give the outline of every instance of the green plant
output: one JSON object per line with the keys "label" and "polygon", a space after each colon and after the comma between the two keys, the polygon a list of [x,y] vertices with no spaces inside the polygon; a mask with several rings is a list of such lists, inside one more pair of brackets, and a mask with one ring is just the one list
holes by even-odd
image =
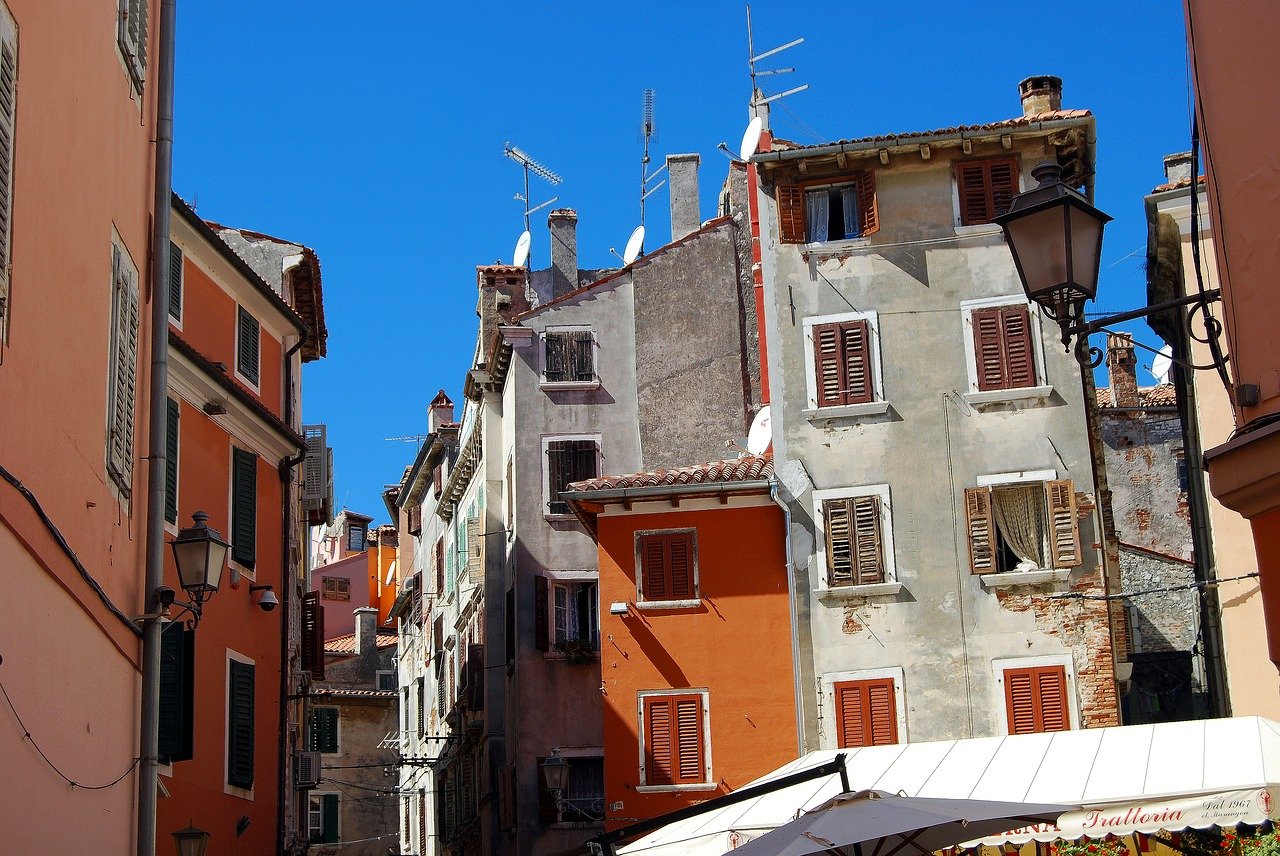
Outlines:
{"label": "green plant", "polygon": [[591,640],[567,639],[557,641],[555,647],[557,651],[564,655],[565,661],[570,664],[586,664],[594,662],[596,658],[596,649]]}
{"label": "green plant", "polygon": [[1232,856],[1280,856],[1280,838],[1275,830],[1268,832],[1262,832],[1255,828],[1246,828],[1240,831],[1229,827],[1223,829],[1220,847],[1224,854],[1232,854]]}
{"label": "green plant", "polygon": [[1055,856],[1130,856],[1131,851],[1123,839],[1109,838],[1091,839],[1086,837],[1075,841],[1058,841],[1053,844],[1052,851]]}

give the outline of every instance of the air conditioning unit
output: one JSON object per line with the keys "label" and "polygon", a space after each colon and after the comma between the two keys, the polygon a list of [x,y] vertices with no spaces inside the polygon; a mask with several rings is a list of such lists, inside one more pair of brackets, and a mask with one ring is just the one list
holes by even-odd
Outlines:
{"label": "air conditioning unit", "polygon": [[295,753],[294,764],[294,778],[295,788],[300,790],[315,788],[321,783],[321,753],[316,751],[300,751]]}

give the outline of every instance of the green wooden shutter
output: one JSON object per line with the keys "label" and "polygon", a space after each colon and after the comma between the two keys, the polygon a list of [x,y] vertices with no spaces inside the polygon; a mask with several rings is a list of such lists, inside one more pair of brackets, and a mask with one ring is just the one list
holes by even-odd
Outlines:
{"label": "green wooden shutter", "polygon": [[193,758],[194,666],[194,631],[186,629],[182,622],[170,622],[164,626],[161,639],[160,698],[159,711],[159,756],[169,763]]}
{"label": "green wooden shutter", "polygon": [[337,708],[331,707],[315,707],[312,712],[312,718],[310,738],[310,750],[330,754],[338,752],[338,728],[339,712]]}
{"label": "green wooden shutter", "polygon": [[260,379],[259,365],[260,361],[260,323],[241,306],[238,310],[237,354],[237,371],[244,379],[257,386]]}
{"label": "green wooden shutter", "polygon": [[172,398],[167,398],[164,499],[164,513],[166,521],[176,524],[178,516],[177,506],[179,435],[179,418],[180,410],[178,402]]}
{"label": "green wooden shutter", "polygon": [[232,558],[248,568],[253,568],[256,558],[256,478],[257,456],[253,453],[233,447],[232,524]]}
{"label": "green wooden shutter", "polygon": [[227,740],[228,744],[227,781],[230,785],[247,789],[253,787],[254,775],[254,764],[255,666],[234,660],[229,660]]}
{"label": "green wooden shutter", "polygon": [[182,293],[183,253],[180,247],[170,240],[169,273],[168,293],[169,297],[169,315],[174,319],[180,321],[182,317]]}
{"label": "green wooden shutter", "polygon": [[322,828],[321,843],[337,843],[339,839],[339,794],[323,794],[322,799]]}

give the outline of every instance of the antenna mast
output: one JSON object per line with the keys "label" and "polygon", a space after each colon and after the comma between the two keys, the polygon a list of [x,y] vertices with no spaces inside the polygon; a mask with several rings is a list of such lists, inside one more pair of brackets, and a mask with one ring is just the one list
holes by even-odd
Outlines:
{"label": "antenna mast", "polygon": [[[665,178],[649,188],[649,183],[666,169],[665,161],[662,166],[650,173],[649,166],[651,162],[650,151],[650,143],[656,136],[656,124],[654,118],[654,101],[655,89],[648,88],[644,91],[641,133],[644,145],[642,161],[640,192],[640,226],[644,228],[646,220],[646,199],[666,183]],[[639,251],[643,253],[643,246]]]}
{"label": "antenna mast", "polygon": [[755,109],[771,102],[808,89],[809,83],[766,97],[757,85],[757,78],[772,75],[793,73],[796,69],[792,67],[757,71],[755,63],[803,43],[805,38],[799,38],[759,54],[755,55],[750,4],[746,4],[746,18],[748,45],[748,61],[752,91],[750,105],[754,116]]}
{"label": "antenna mast", "polygon": [[555,187],[563,182],[562,177],[511,143],[504,142],[504,156],[519,164],[523,168],[524,186],[524,194],[517,193],[513,198],[524,203],[524,226],[526,232],[530,230],[531,220],[529,215],[558,201],[558,196],[530,208],[530,186],[529,177],[531,172]]}

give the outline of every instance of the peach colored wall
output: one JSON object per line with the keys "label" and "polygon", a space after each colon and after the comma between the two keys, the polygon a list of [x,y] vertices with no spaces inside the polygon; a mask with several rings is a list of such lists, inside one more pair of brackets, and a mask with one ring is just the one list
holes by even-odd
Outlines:
{"label": "peach colored wall", "polygon": [[338,561],[316,568],[312,575],[312,591],[322,591],[322,578],[327,577],[341,577],[350,580],[350,601],[327,600],[321,599],[325,614],[325,636],[330,639],[355,632],[354,609],[371,605],[369,585],[369,560],[366,553],[358,553]]}
{"label": "peach colored wall", "polygon": [[[797,744],[785,550],[781,509],[770,506],[605,515],[598,518],[601,646],[604,716],[606,805],[621,801],[624,808],[609,815],[630,818],[647,818],[725,793],[797,757]],[[719,786],[709,791],[641,793],[635,789],[639,782],[638,692],[683,687],[709,689],[712,776]],[[634,533],[639,530],[696,527],[699,585],[702,603],[695,610],[641,611],[634,606],[636,596]],[[620,601],[633,603],[626,616],[609,615],[609,604]]]}

